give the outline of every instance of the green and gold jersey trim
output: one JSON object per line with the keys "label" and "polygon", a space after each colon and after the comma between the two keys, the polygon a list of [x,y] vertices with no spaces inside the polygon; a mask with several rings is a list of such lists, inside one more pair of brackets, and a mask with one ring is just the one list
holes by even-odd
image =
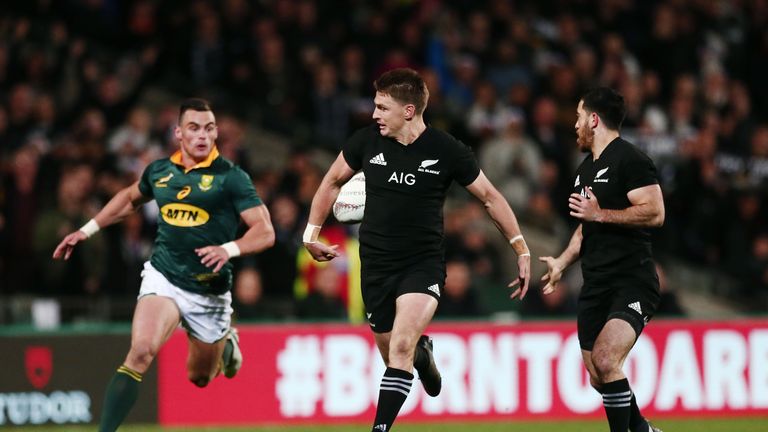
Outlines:
{"label": "green and gold jersey trim", "polygon": [[182,160],[182,151],[178,150],[172,155],[170,157],[171,162],[175,164],[180,166],[184,171],[184,173],[187,173],[194,169],[210,167],[214,160],[219,157],[220,153],[215,145],[206,159],[189,168],[184,168]]}

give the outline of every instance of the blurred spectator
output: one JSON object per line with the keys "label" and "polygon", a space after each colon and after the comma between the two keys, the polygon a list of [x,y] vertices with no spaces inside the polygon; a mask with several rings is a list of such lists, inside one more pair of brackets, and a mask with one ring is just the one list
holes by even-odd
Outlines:
{"label": "blurred spectator", "polygon": [[33,238],[34,230],[41,205],[38,179],[39,157],[37,150],[31,147],[24,147],[16,151],[13,159],[10,173],[2,178],[0,197],[0,287],[0,293],[6,294],[26,291],[36,276],[36,270],[33,249],[30,239]]}
{"label": "blurred spectator", "polygon": [[436,314],[436,319],[465,318],[480,317],[485,314],[480,301],[475,287],[472,286],[472,281],[471,272],[468,264],[461,260],[449,260],[446,264],[446,279]]}
{"label": "blurred spectator", "polygon": [[297,302],[296,309],[296,314],[298,318],[305,319],[343,319],[347,317],[347,312],[345,304],[340,297],[339,288],[339,273],[333,264],[329,264],[318,268],[314,275],[312,286],[312,291],[305,297]]}
{"label": "blurred spectator", "polygon": [[474,102],[470,108],[467,117],[467,125],[470,132],[475,140],[482,141],[501,133],[505,130],[510,122],[512,117],[521,115],[511,108],[504,105],[504,103],[498,99],[495,88],[490,82],[484,81],[477,84],[475,88],[475,93]]}
{"label": "blurred spectator", "polygon": [[492,136],[490,140],[482,144],[479,153],[479,159],[480,167],[489,179],[500,191],[514,209],[525,209],[531,189],[538,183],[541,167],[541,156],[538,147],[525,133],[524,119],[521,112],[511,110],[504,115],[508,116],[499,124],[500,130]]}
{"label": "blurred spectator", "polygon": [[656,263],[656,270],[659,281],[660,301],[655,313],[656,315],[661,317],[670,316],[681,317],[686,315],[686,314],[679,301],[677,292],[675,287],[670,286],[669,280],[663,267],[658,263]]}
{"label": "blurred spectator", "polygon": [[[427,121],[476,147],[487,175],[510,180],[505,196],[526,210],[521,219],[546,242],[562,243],[561,224],[572,223],[566,202],[573,185],[574,162],[582,158],[574,149],[573,108],[583,89],[603,82],[623,92],[628,110],[624,131],[657,162],[667,207],[667,223],[654,246],[659,252],[736,277],[743,293],[752,293],[764,265],[760,240],[768,185],[768,84],[768,43],[764,2],[711,3],[664,0],[645,5],[637,2],[584,0],[579,5],[600,11],[596,15],[536,2],[346,2],[341,16],[334,6],[316,0],[257,2],[242,0],[196,1],[181,9],[176,2],[137,0],[116,8],[111,1],[73,2],[67,9],[50,0],[13,4],[0,20],[0,210],[0,281],[3,290],[29,293],[46,288],[21,275],[32,272],[43,277],[48,264],[40,258],[22,263],[12,261],[34,250],[34,226],[49,225],[52,213],[64,214],[57,196],[60,167],[89,165],[101,195],[135,177],[147,162],[178,148],[172,133],[178,116],[173,101],[191,95],[209,96],[221,109],[218,146],[222,154],[250,170],[264,200],[279,202],[287,214],[282,243],[243,268],[260,268],[264,292],[284,292],[293,272],[277,278],[280,258],[293,265],[292,249],[319,177],[318,168],[333,156],[350,131],[371,122],[372,77],[384,69],[405,65],[420,68],[430,91]],[[151,204],[142,209],[143,220],[128,220],[126,229],[103,233],[111,249],[109,273],[119,274],[132,264],[133,254],[123,255],[121,241],[134,246],[150,238],[156,210]],[[456,224],[446,240],[447,248],[466,253],[465,239],[474,237],[473,210],[463,207],[464,196],[451,196],[459,202],[446,210],[445,225]],[[507,266],[492,260],[492,281],[498,285]],[[84,277],[78,276],[66,290],[81,293]],[[518,130],[520,117],[526,122],[524,130]],[[484,268],[471,261],[472,272]]]}
{"label": "blurred spectator", "polygon": [[576,313],[576,299],[571,293],[571,288],[567,279],[563,279],[558,283],[558,288],[548,295],[543,295],[541,287],[534,283],[521,305],[521,315],[533,318],[558,318],[572,316]]}
{"label": "blurred spectator", "polygon": [[56,207],[40,213],[34,228],[32,245],[35,256],[36,277],[33,292],[42,295],[94,295],[100,292],[105,266],[103,237],[99,234],[74,252],[68,261],[56,260],[51,259],[52,252],[64,236],[81,226],[95,214],[86,201],[94,185],[94,174],[91,166],[80,164],[63,169],[59,183]]}
{"label": "blurred spectator", "polygon": [[239,320],[251,320],[268,318],[264,314],[264,308],[262,307],[263,289],[263,285],[260,272],[252,266],[246,266],[239,269],[236,276],[233,291],[233,301],[232,306],[234,310],[234,316]]}

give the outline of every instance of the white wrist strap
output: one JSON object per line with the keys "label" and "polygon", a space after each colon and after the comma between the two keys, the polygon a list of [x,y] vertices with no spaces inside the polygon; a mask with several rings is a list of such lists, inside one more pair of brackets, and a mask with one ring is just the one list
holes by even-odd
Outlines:
{"label": "white wrist strap", "polygon": [[100,228],[98,224],[94,219],[90,219],[86,224],[82,226],[79,230],[85,234],[88,239],[100,230]]}
{"label": "white wrist strap", "polygon": [[241,252],[239,248],[235,242],[231,241],[226,243],[221,245],[221,246],[227,253],[230,259],[238,256],[240,256]]}
{"label": "white wrist strap", "polygon": [[303,235],[303,243],[311,244],[317,242],[319,235],[322,226],[313,225],[308,223]]}
{"label": "white wrist strap", "polygon": [[518,257],[525,256],[531,257],[530,256],[530,251],[528,250],[527,245],[522,234],[513,237],[509,242],[511,246],[512,244],[514,249],[514,244],[519,241],[522,241],[525,248],[526,252],[519,254]]}

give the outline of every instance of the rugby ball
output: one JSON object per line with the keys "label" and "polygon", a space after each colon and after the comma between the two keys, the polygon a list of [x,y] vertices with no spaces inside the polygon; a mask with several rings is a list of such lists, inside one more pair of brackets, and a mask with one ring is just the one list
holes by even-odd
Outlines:
{"label": "rugby ball", "polygon": [[366,196],[365,174],[361,171],[356,174],[343,185],[333,206],[333,213],[336,219],[340,222],[349,224],[360,223],[363,218],[365,208]]}

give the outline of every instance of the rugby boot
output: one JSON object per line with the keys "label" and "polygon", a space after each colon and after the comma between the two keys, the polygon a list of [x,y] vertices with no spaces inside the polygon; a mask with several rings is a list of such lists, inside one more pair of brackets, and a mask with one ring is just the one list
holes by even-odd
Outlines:
{"label": "rugby boot", "polygon": [[237,374],[243,363],[243,357],[239,345],[239,336],[237,330],[234,328],[230,328],[227,335],[227,339],[226,343],[232,343],[232,352],[229,358],[224,363],[222,366],[222,370],[226,378],[232,378]]}
{"label": "rugby boot", "polygon": [[422,335],[417,343],[414,359],[414,366],[425,390],[428,395],[434,397],[438,396],[441,390],[441,376],[434,361],[433,352],[433,340],[426,335]]}

